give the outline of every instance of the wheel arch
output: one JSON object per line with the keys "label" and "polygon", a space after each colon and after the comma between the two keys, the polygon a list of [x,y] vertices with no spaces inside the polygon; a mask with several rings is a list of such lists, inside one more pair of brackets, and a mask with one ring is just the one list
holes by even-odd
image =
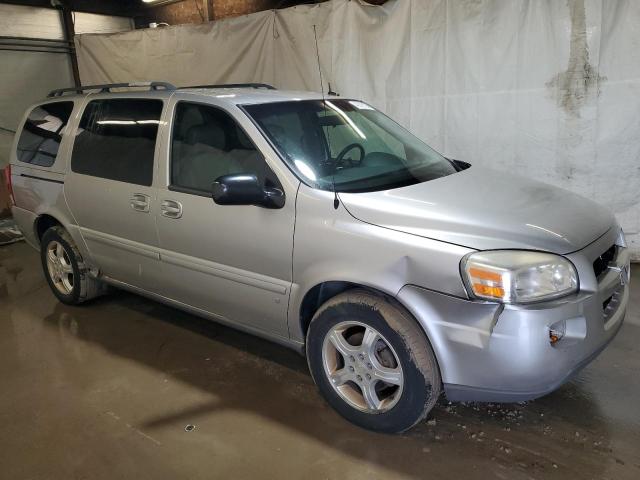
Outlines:
{"label": "wheel arch", "polygon": [[[298,319],[300,331],[305,339],[307,334],[310,323],[314,315],[323,304],[334,297],[349,290],[357,289],[364,290],[373,294],[384,298],[388,301],[398,305],[412,317],[414,316],[409,309],[399,301],[393,293],[365,284],[351,281],[337,280],[331,280],[319,283],[312,287],[305,293],[298,312]],[[416,320],[420,329],[424,331],[424,329],[420,322]],[[423,334],[427,335],[426,330]]]}
{"label": "wheel arch", "polygon": [[48,229],[54,226],[61,226],[66,229],[61,221],[54,216],[47,213],[46,214],[42,214],[36,217],[34,224],[34,228],[35,236],[40,244],[42,237],[46,231]]}
{"label": "wheel arch", "polygon": [[36,211],[36,217],[33,223],[33,229],[34,241],[37,242],[36,248],[40,247],[42,237],[48,228],[58,225],[67,231],[76,244],[86,262],[91,262],[91,256],[86,245],[79,229],[69,214],[60,209],[54,208],[47,208],[40,211]]}

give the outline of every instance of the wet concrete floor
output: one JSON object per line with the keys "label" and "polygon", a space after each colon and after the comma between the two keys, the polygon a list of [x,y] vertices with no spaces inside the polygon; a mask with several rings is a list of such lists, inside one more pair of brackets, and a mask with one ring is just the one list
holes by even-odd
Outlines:
{"label": "wet concrete floor", "polygon": [[44,281],[37,253],[23,243],[0,248],[0,478],[15,479],[205,479],[305,478],[310,479],[457,478],[510,479],[551,478],[640,479],[640,268],[635,267],[631,306],[625,325],[608,349],[573,381],[545,398],[523,404],[450,404],[443,398],[428,420],[404,435],[390,436],[363,431],[341,419],[319,398],[302,357],[281,347],[121,291],[82,307],[67,307],[57,302]]}

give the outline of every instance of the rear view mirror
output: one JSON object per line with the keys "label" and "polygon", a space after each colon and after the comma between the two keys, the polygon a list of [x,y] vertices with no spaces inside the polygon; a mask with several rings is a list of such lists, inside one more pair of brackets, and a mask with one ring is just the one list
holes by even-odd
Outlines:
{"label": "rear view mirror", "polygon": [[231,174],[219,177],[212,185],[212,197],[215,203],[221,205],[255,205],[267,208],[277,209],[283,207],[285,202],[285,196],[283,191],[279,188],[263,187],[254,174]]}

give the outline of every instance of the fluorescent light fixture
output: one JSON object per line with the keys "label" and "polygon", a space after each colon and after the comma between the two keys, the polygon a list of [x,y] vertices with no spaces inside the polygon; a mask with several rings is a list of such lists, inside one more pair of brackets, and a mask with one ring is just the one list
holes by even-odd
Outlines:
{"label": "fluorescent light fixture", "polygon": [[141,0],[144,2],[142,3],[151,4],[160,4],[175,3],[181,0]]}

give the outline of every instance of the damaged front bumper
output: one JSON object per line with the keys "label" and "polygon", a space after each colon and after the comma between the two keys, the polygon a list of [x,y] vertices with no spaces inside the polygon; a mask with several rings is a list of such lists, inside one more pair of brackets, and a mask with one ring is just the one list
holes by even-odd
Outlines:
{"label": "damaged front bumper", "polygon": [[[506,305],[468,300],[450,296],[413,286],[404,286],[398,294],[398,298],[420,322],[428,336],[438,360],[447,398],[452,401],[482,401],[511,402],[528,400],[542,396],[556,389],[597,356],[615,336],[623,323],[629,295],[629,255],[627,249],[621,249],[611,267],[596,279],[593,269],[593,259],[615,242],[615,233],[608,233],[583,250],[567,256],[578,268],[581,281],[580,293],[550,302],[528,305]],[[552,342],[550,332],[562,331],[562,337]]]}

